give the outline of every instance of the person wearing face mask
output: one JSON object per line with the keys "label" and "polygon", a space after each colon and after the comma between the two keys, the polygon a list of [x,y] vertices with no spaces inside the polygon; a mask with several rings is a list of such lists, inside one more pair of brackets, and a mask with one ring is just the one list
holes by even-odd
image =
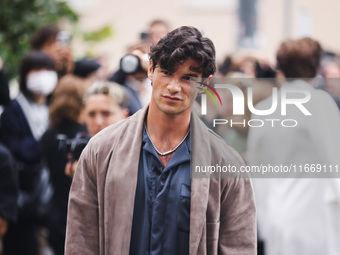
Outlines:
{"label": "person wearing face mask", "polygon": [[19,254],[34,255],[39,254],[39,250],[37,238],[37,231],[40,225],[45,224],[45,219],[49,209],[49,202],[53,192],[49,182],[48,172],[44,168],[42,162],[42,147],[40,141],[42,136],[48,127],[49,123],[47,99],[54,89],[58,80],[53,61],[49,56],[40,51],[33,51],[23,59],[20,71],[20,94],[6,106],[0,120],[0,139],[8,148],[14,157],[18,166],[19,176],[19,191],[18,206],[19,210],[17,223],[10,225],[3,241],[4,255],[10,254],[15,255]]}

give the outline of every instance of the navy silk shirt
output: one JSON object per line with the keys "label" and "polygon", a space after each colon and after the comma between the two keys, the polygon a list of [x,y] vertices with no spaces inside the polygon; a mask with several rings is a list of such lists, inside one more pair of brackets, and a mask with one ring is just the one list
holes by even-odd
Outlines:
{"label": "navy silk shirt", "polygon": [[142,147],[140,155],[133,218],[130,248],[130,255],[167,255],[171,254],[178,255],[189,255],[189,237],[190,215],[191,180],[190,173],[190,134],[176,151],[164,169],[155,150],[148,136],[144,127],[143,134]]}

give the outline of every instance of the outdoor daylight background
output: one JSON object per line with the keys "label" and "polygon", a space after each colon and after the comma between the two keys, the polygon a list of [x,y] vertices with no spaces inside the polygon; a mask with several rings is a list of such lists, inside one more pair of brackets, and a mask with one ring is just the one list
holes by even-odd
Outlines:
{"label": "outdoor daylight background", "polygon": [[[0,0],[0,86],[7,90],[0,91],[0,157],[2,143],[24,152],[39,152],[39,167],[47,162],[54,166],[58,178],[50,178],[60,190],[61,213],[54,211],[46,216],[52,218],[61,215],[53,227],[62,227],[60,233],[49,230],[44,226],[31,236],[38,237],[40,255],[63,255],[69,189],[74,171],[71,175],[64,171],[70,162],[70,153],[60,150],[59,127],[70,122],[90,131],[85,120],[92,112],[85,110],[88,97],[84,99],[85,92],[97,82],[114,81],[122,92],[121,100],[107,98],[108,107],[122,100],[124,118],[149,104],[152,91],[151,83],[147,75],[148,61],[147,57],[152,41],[145,37],[151,30],[152,21],[161,21],[161,27],[168,24],[170,30],[183,26],[195,26],[215,44],[217,71],[210,84],[223,84],[231,81],[247,98],[249,89],[255,89],[252,98],[254,106],[270,98],[272,92],[286,82],[282,61],[278,69],[276,55],[282,42],[308,37],[302,40],[308,46],[296,48],[290,56],[286,51],[281,58],[287,57],[286,69],[297,69],[302,73],[289,78],[299,78],[304,82],[294,84],[314,93],[310,108],[316,112],[313,121],[297,118],[302,124],[295,129],[244,127],[221,125],[214,129],[211,125],[215,119],[227,119],[231,122],[250,121],[253,117],[248,108],[241,117],[233,113],[233,94],[221,93],[221,106],[208,99],[208,114],[202,118],[206,125],[218,134],[243,157],[246,164],[256,166],[268,163],[282,164],[282,158],[287,159],[286,165],[293,164],[299,169],[315,160],[318,165],[329,166],[330,158],[335,161],[334,168],[338,169],[340,164],[340,61],[339,0],[106,0]],[[262,183],[260,178],[254,178],[253,185],[256,198],[263,198],[263,204],[256,201],[258,220],[269,231],[258,231],[259,255],[263,255],[265,244],[278,250],[266,255],[340,255],[340,179],[338,170],[335,178],[291,178],[268,178]],[[52,92],[44,94],[46,80],[35,94],[43,98],[43,103],[32,102],[42,108],[44,115],[33,113],[31,122],[37,121],[39,129],[45,123],[45,128],[39,137],[33,139],[30,126],[26,125],[27,136],[35,141],[33,145],[24,147],[26,136],[20,137],[16,133],[25,129],[15,114],[6,113],[11,98],[15,102],[20,99],[19,72],[22,61],[32,50],[30,41],[35,33],[47,25],[56,25],[58,32],[47,40],[39,50],[46,52],[53,60],[60,79],[54,71],[48,80]],[[138,55],[140,65],[136,72],[126,73],[120,65],[121,58],[128,53]],[[47,139],[44,148],[40,141],[51,127],[57,130],[51,142]],[[48,239],[56,233],[60,235],[58,246],[62,253],[53,252],[53,242]],[[304,69],[313,69],[313,82],[306,83]],[[5,254],[6,246],[1,235],[1,214],[0,210],[0,255]],[[28,71],[39,74],[51,69],[38,67]],[[26,85],[29,74],[22,74],[21,91]],[[197,97],[193,108],[203,105],[202,94]],[[75,133],[69,136],[69,141],[76,139],[81,130],[74,129]],[[63,119],[53,127],[51,115]],[[14,196],[11,200],[16,211],[18,199]],[[275,229],[283,230],[284,235],[273,235]],[[39,190],[34,192],[35,198],[46,193]],[[15,249],[19,236],[12,234]],[[251,139],[253,131],[262,131],[255,138]],[[301,252],[301,243],[305,244],[306,252]],[[102,99],[95,107],[106,105]],[[116,121],[99,127],[97,132]],[[125,105],[124,95],[129,98],[129,103]],[[27,122],[26,115],[22,115],[23,124]],[[268,217],[269,204],[273,218]],[[34,162],[30,157],[24,165]],[[6,179],[0,172],[0,182]],[[285,245],[283,236],[287,238],[289,245]],[[287,117],[282,114],[273,120]],[[1,102],[3,94],[8,102]],[[318,157],[326,159],[321,164]],[[316,40],[322,45],[322,52]],[[26,65],[29,70],[34,65]],[[256,161],[262,156],[264,161]],[[269,162],[276,157],[277,162]],[[0,198],[5,193],[0,190]],[[71,118],[67,115],[76,112]],[[264,109],[270,108],[263,104]],[[298,252],[292,252],[291,247]],[[70,103],[70,110],[66,109]],[[293,157],[296,161],[290,162]]]}
{"label": "outdoor daylight background", "polygon": [[[57,23],[61,29],[65,29],[73,35],[72,46],[73,58],[78,59],[88,56],[94,57],[103,56],[107,57],[109,68],[113,71],[118,68],[120,58],[125,54],[128,47],[138,42],[142,33],[147,31],[150,22],[156,19],[161,19],[167,21],[172,29],[182,25],[192,25],[203,31],[207,37],[211,38],[216,47],[218,64],[222,62],[225,57],[230,54],[247,54],[251,53],[267,59],[275,65],[275,53],[281,41],[290,38],[297,38],[309,36],[319,41],[325,49],[336,53],[340,52],[340,35],[337,31],[340,20],[338,13],[340,2],[336,0],[326,0],[322,1],[312,0],[201,0],[145,0],[141,1],[133,0],[118,1],[104,0],[70,0],[66,1],[78,18],[64,10],[60,11],[52,6],[56,3],[63,3],[63,1],[32,1],[25,3],[25,1],[5,1],[1,3],[0,41],[9,44],[19,41],[22,45],[28,45],[29,38],[36,29],[43,26],[43,16],[55,16],[48,19],[51,23]],[[14,54],[14,63],[18,63],[29,48],[15,49],[10,53],[9,49],[0,45],[0,53],[5,63],[10,58],[7,54]],[[10,77],[13,78],[15,69],[11,60]],[[8,37],[5,30],[9,27],[14,36]],[[38,7],[46,11],[37,12]],[[39,15],[35,22],[35,15]],[[18,33],[14,34],[17,28]]]}
{"label": "outdoor daylight background", "polygon": [[[227,54],[245,51],[255,51],[268,58],[275,64],[275,54],[280,42],[286,39],[308,36],[312,37],[320,42],[324,48],[331,51],[340,52],[340,34],[336,32],[340,23],[340,16],[337,12],[340,8],[340,2],[336,0],[319,1],[315,0],[207,0],[145,0],[141,1],[131,0],[121,1],[99,0],[69,0],[70,4],[79,15],[79,26],[89,31],[108,25],[112,27],[113,33],[111,37],[95,45],[91,50],[97,54],[104,54],[110,57],[112,67],[117,67],[119,59],[128,46],[139,40],[139,34],[147,30],[149,22],[155,19],[162,19],[168,21],[172,29],[182,25],[192,25],[202,30],[215,43],[217,54],[217,59],[220,63]],[[86,47],[79,47],[74,41],[75,56],[80,56],[86,52]]]}

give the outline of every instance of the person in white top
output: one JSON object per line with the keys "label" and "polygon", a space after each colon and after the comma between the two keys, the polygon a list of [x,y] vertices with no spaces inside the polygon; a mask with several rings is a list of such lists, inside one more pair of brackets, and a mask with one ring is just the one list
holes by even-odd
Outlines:
{"label": "person in white top", "polygon": [[[277,53],[278,66],[286,80],[277,92],[279,101],[285,94],[289,98],[296,98],[296,104],[287,105],[286,115],[282,114],[284,109],[280,107],[273,113],[265,116],[252,116],[253,119],[276,119],[275,125],[267,124],[259,128],[250,128],[248,139],[248,149],[249,165],[261,165],[281,166],[292,169],[290,173],[276,173],[270,176],[275,178],[254,179],[254,185],[258,214],[259,237],[265,242],[265,254],[274,255],[331,255],[340,254],[340,186],[339,175],[336,171],[340,164],[340,116],[338,108],[332,98],[324,91],[314,89],[311,83],[317,73],[322,48],[318,42],[309,38],[304,38],[299,40],[290,40],[282,43]],[[271,108],[273,97],[269,97],[258,104],[255,108],[265,110]],[[282,125],[280,121],[290,119]],[[278,106],[281,106],[280,100]]]}

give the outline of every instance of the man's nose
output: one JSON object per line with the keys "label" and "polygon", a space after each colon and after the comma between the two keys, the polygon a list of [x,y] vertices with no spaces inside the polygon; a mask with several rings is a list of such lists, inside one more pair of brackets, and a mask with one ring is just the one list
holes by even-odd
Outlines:
{"label": "man's nose", "polygon": [[174,78],[174,79],[171,80],[167,87],[171,93],[176,93],[180,91],[181,87],[181,85],[179,80]]}

